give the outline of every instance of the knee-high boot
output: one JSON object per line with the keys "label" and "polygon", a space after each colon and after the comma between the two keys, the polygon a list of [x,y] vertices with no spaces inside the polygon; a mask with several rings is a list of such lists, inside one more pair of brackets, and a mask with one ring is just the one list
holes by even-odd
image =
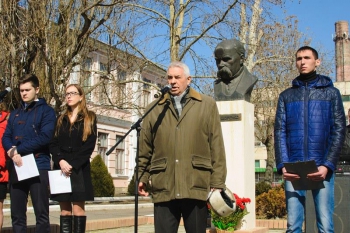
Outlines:
{"label": "knee-high boot", "polygon": [[72,232],[77,233],[85,233],[86,223],[86,216],[74,216],[74,231]]}
{"label": "knee-high boot", "polygon": [[62,216],[61,214],[60,219],[60,233],[72,233],[72,217],[71,215],[67,216]]}

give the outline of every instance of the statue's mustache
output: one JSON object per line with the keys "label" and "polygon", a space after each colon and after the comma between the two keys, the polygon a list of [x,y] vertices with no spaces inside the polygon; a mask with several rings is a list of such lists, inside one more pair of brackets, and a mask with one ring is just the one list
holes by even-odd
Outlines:
{"label": "statue's mustache", "polygon": [[222,67],[219,71],[218,69],[217,75],[219,78],[223,78],[223,79],[232,77],[233,75],[230,69],[226,67]]}

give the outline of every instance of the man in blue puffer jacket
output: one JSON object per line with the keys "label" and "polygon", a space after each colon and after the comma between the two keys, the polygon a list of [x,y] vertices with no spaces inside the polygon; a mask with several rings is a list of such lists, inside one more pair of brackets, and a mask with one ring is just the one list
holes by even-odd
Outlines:
{"label": "man in blue puffer jacket", "polygon": [[322,75],[316,74],[316,69],[320,64],[317,51],[309,46],[305,46],[298,49],[296,53],[296,66],[300,74],[292,83],[292,87],[287,89],[280,94],[277,107],[275,123],[275,146],[276,164],[278,172],[282,173],[285,181],[285,187],[288,217],[287,232],[294,232],[301,233],[304,219],[305,203],[306,190],[295,190],[290,182],[300,178],[298,175],[287,172],[283,163],[288,162],[315,160],[319,172],[309,174],[307,178],[316,181],[323,181],[324,188],[320,189],[312,190],[317,219],[317,226],[320,232],[325,232],[330,233],[334,232],[333,222],[334,202],[334,173],[344,139],[345,131],[345,117],[343,105],[339,90],[334,87],[330,78]]}

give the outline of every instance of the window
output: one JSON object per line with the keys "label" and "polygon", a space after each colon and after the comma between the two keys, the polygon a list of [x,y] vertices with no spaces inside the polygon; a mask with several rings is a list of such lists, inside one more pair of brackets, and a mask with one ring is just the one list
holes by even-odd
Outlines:
{"label": "window", "polygon": [[[124,140],[123,140],[117,145],[116,150],[116,154],[115,165],[116,163],[115,169],[115,173],[118,175],[126,175],[125,160],[125,147]],[[123,136],[117,135],[116,136],[116,142],[118,142],[122,137]]]}
{"label": "window", "polygon": [[106,74],[107,70],[107,66],[108,68],[107,64],[100,62],[99,65],[99,71],[100,69],[101,73]]}
{"label": "window", "polygon": [[145,107],[149,104],[150,96],[150,85],[146,83],[152,83],[151,82],[151,81],[145,78],[142,78],[142,79],[145,83],[143,83],[141,99],[141,107]]}
{"label": "window", "polygon": [[255,173],[255,183],[259,183],[260,181],[260,173],[256,172]]}
{"label": "window", "polygon": [[151,81],[149,79],[143,78],[142,79],[145,83],[143,83],[143,90],[149,90],[150,89],[150,85],[146,83],[151,83]]}
{"label": "window", "polygon": [[109,99],[107,98],[111,98],[111,88],[112,90],[108,77],[104,76],[100,76],[100,81],[103,81],[100,84],[98,89],[99,103],[103,105],[109,104]]}
{"label": "window", "polygon": [[86,93],[86,99],[87,101],[91,101],[91,94],[90,90],[91,86],[91,75],[89,74],[88,76],[84,77],[83,81],[83,85],[84,93]]}
{"label": "window", "polygon": [[91,58],[87,58],[82,64],[82,70],[85,71],[91,71],[92,67],[92,60]]}
{"label": "window", "polygon": [[262,142],[261,141],[257,141],[256,139],[255,144],[256,147],[260,146],[264,146]]}
{"label": "window", "polygon": [[91,58],[87,58],[83,63],[82,66],[81,75],[83,86],[84,92],[87,93],[86,96],[86,100],[89,101],[91,100],[91,93],[89,92],[91,87],[91,83],[92,79],[91,78],[92,60]]}
{"label": "window", "polygon": [[126,83],[124,82],[122,82],[126,80],[126,72],[124,71],[118,70],[117,77],[119,83],[118,84],[115,91],[116,95],[115,98],[117,101],[117,105],[121,106],[123,105],[125,101],[124,101],[126,97]]}
{"label": "window", "polygon": [[126,79],[126,72],[121,70],[119,70],[117,76],[118,80],[121,81],[125,81]]}
{"label": "window", "polygon": [[143,90],[141,98],[141,107],[145,107],[149,104],[150,96],[150,92],[147,90]]}
{"label": "window", "polygon": [[255,160],[255,168],[260,168],[260,160]]}
{"label": "window", "polygon": [[350,100],[350,95],[342,95],[341,97],[343,102],[349,102]]}
{"label": "window", "polygon": [[97,143],[98,147],[98,154],[100,154],[102,159],[107,167],[108,167],[108,156],[106,155],[108,144],[108,134],[104,133],[98,133],[98,139]]}

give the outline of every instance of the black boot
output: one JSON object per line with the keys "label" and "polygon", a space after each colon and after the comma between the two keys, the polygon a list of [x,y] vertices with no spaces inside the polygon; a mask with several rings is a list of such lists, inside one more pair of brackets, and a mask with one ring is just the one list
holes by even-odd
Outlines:
{"label": "black boot", "polygon": [[60,219],[60,233],[72,233],[72,218],[71,214],[70,216],[62,216],[61,214]]}
{"label": "black boot", "polygon": [[85,233],[86,223],[86,216],[74,216],[74,231],[72,232],[77,233]]}

